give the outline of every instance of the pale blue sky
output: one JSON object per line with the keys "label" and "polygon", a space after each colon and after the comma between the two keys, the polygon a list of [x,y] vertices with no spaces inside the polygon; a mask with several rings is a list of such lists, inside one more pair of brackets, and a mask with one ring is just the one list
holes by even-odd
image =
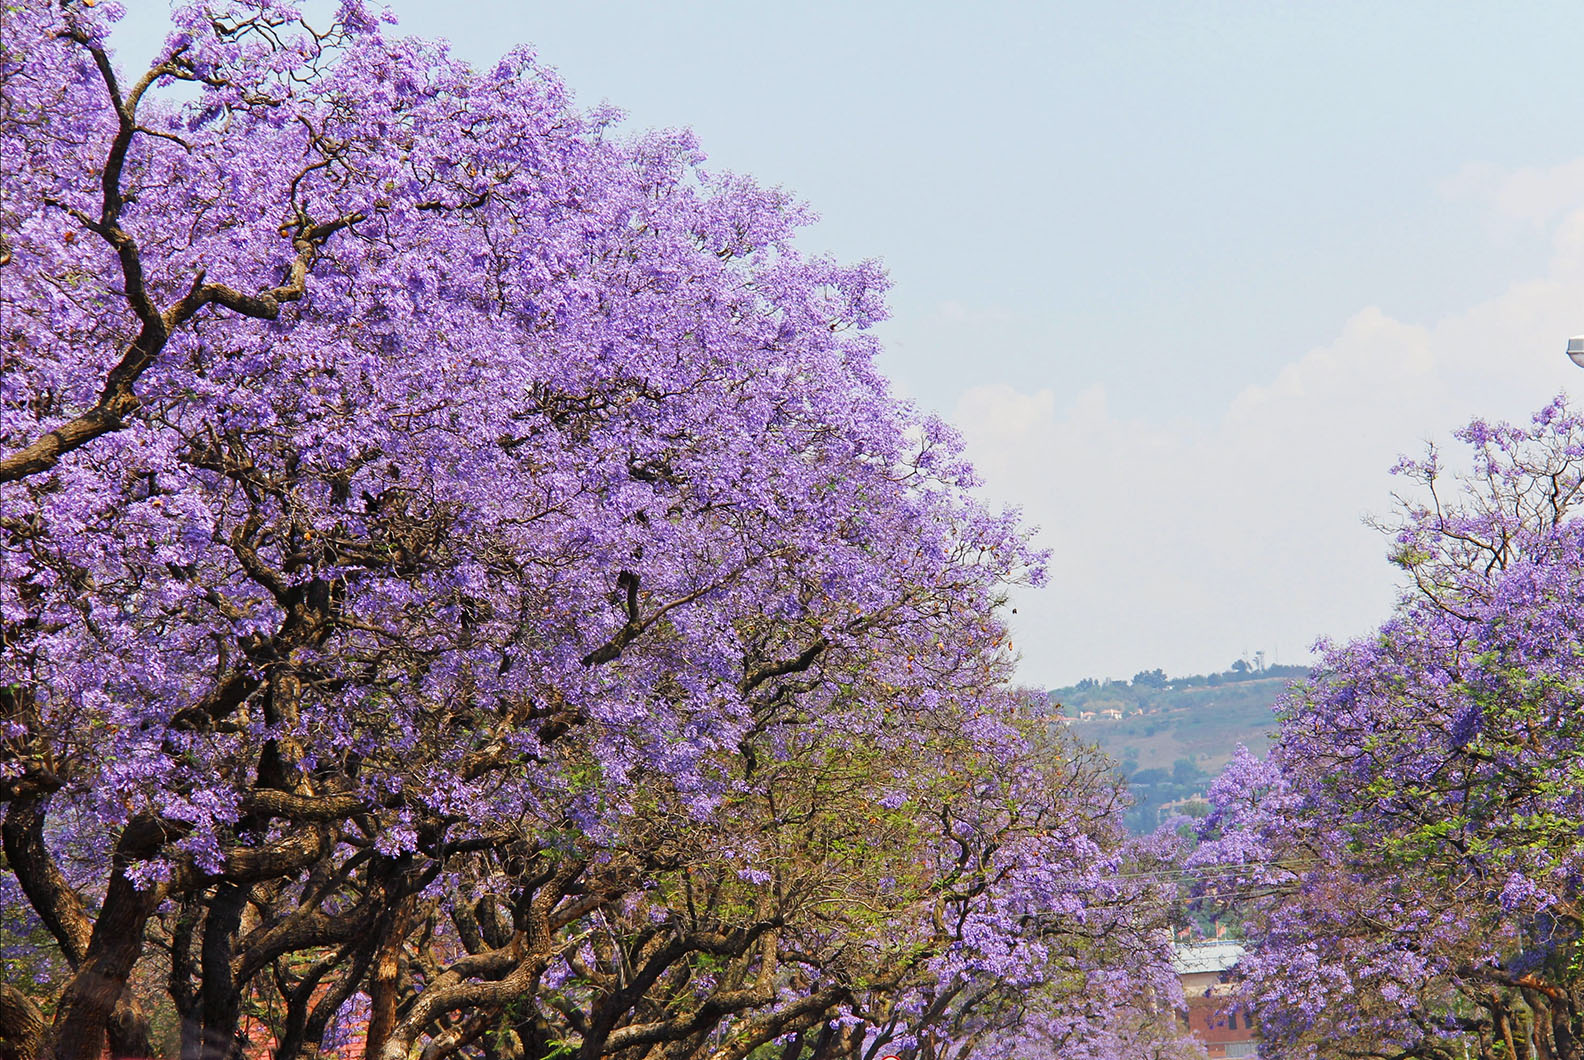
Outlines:
{"label": "pale blue sky", "polygon": [[[1584,329],[1584,280],[1574,274],[1572,220],[1584,217],[1584,4],[904,3],[693,4],[390,0],[406,32],[449,38],[463,57],[486,64],[512,43],[530,42],[587,105],[607,99],[628,111],[630,127],[691,125],[716,165],[795,190],[823,216],[805,247],[885,260],[895,284],[885,366],[902,391],[963,424],[995,498],[1023,503],[1060,552],[1052,588],[1026,599],[1020,634],[1028,679],[1047,683],[1160,666],[1180,671],[1222,668],[1245,648],[1296,660],[1316,634],[1358,634],[1385,617],[1393,578],[1358,516],[1385,509],[1392,456],[1475,412],[1521,416],[1569,381],[1559,357],[1563,339]],[[117,42],[125,57],[150,54],[162,30],[164,0],[133,0]],[[1283,394],[1297,406],[1249,418]],[[1373,365],[1399,355],[1409,358],[1377,378]],[[1426,362],[1401,352],[1423,339]]]}

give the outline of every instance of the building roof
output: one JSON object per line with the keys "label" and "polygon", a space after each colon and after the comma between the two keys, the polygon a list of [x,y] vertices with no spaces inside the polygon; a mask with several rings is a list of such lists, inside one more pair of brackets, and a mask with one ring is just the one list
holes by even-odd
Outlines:
{"label": "building roof", "polygon": [[1178,975],[1211,972],[1223,972],[1232,968],[1245,951],[1240,943],[1228,941],[1205,941],[1188,944],[1179,944],[1174,946],[1173,966]]}

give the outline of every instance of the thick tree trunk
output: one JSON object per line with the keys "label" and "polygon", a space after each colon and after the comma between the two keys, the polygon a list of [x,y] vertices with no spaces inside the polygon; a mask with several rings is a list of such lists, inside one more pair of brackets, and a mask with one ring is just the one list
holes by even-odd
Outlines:
{"label": "thick tree trunk", "polygon": [[0,837],[8,864],[38,917],[56,940],[69,964],[74,968],[80,964],[87,951],[93,928],[80,899],[53,861],[42,839],[48,804],[48,795],[30,795],[17,798],[7,805]]}
{"label": "thick tree trunk", "polygon": [[[54,1025],[52,1053],[56,1060],[100,1060],[110,1023],[126,990],[129,974],[140,953],[143,927],[158,901],[150,896],[136,892],[130,899],[106,902],[86,959],[64,989]],[[132,1027],[120,1027],[122,1039]]]}
{"label": "thick tree trunk", "polygon": [[[57,942],[64,957],[74,970],[80,969],[88,955],[95,928],[80,899],[55,864],[42,838],[48,803],[47,793],[17,797],[7,806],[0,837],[8,864],[35,912]],[[146,1014],[125,989],[117,996],[102,1029],[108,1033],[112,1050],[117,1057],[148,1057],[151,1053]]]}
{"label": "thick tree trunk", "polygon": [[1561,1060],[1584,1060],[1584,1042],[1579,1035],[1579,1014],[1576,994],[1570,990],[1565,996],[1556,1000],[1550,1007],[1551,1022],[1550,1029],[1556,1055]]}
{"label": "thick tree trunk", "polygon": [[170,950],[170,967],[167,982],[167,991],[180,1021],[180,1060],[202,1060],[202,1024],[199,1014],[198,992],[194,984],[198,977],[197,968],[193,956],[193,942],[201,915],[201,893],[184,895],[175,923]]}
{"label": "thick tree trunk", "polygon": [[32,1000],[11,984],[0,982],[0,1060],[35,1060],[43,1043],[46,1025],[42,1012]]}
{"label": "thick tree trunk", "polygon": [[152,817],[144,817],[127,824],[112,862],[111,878],[102,907],[94,925],[84,958],[62,993],[52,1029],[49,1051],[56,1060],[99,1060],[110,1029],[116,1047],[141,1050],[130,1055],[148,1055],[147,1031],[141,1032],[135,1010],[126,996],[129,976],[142,951],[146,924],[163,898],[159,888],[150,884],[138,890],[124,873],[131,864],[160,846],[165,829]]}
{"label": "thick tree trunk", "polygon": [[199,1010],[201,1015],[201,1046],[205,1060],[230,1060],[238,1054],[237,1027],[240,1010],[240,996],[232,975],[232,961],[235,938],[249,889],[245,886],[225,881],[218,886],[205,919],[200,961],[201,981]]}
{"label": "thick tree trunk", "polygon": [[397,1007],[401,990],[400,974],[411,898],[404,898],[387,922],[386,931],[374,954],[369,980],[370,1014],[365,1043],[365,1057],[369,1060],[380,1056],[397,1023]]}
{"label": "thick tree trunk", "polygon": [[148,1018],[142,1007],[135,999],[130,989],[125,986],[116,1002],[106,1029],[110,1051],[115,1060],[128,1060],[153,1057],[153,1051]]}

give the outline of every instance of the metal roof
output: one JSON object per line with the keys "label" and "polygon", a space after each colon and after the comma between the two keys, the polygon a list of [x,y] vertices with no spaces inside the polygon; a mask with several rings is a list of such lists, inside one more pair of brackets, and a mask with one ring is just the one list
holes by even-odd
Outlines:
{"label": "metal roof", "polygon": [[1174,945],[1173,965],[1177,975],[1211,972],[1223,972],[1232,968],[1245,951],[1240,943],[1229,941],[1207,941]]}

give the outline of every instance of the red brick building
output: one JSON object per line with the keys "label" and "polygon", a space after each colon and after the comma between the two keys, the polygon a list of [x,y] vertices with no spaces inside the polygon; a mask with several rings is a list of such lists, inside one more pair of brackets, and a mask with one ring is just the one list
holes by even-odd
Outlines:
{"label": "red brick building", "polygon": [[1250,1058],[1259,1056],[1252,1021],[1248,1013],[1228,1004],[1232,992],[1231,971],[1243,951],[1239,944],[1225,941],[1206,941],[1176,946],[1174,962],[1188,1005],[1187,1027],[1194,1036],[1205,1043],[1208,1055],[1214,1060],[1222,1058]]}

